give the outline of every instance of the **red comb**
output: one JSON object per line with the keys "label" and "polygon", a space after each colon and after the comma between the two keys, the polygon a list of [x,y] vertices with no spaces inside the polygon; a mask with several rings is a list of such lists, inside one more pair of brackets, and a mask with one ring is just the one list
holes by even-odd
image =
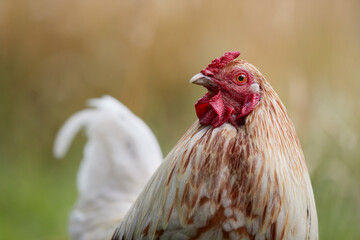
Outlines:
{"label": "red comb", "polygon": [[205,69],[201,70],[201,73],[205,75],[205,76],[212,77],[218,73],[222,68],[235,59],[240,55],[240,52],[236,51],[231,51],[224,54],[224,55],[219,58],[215,58]]}

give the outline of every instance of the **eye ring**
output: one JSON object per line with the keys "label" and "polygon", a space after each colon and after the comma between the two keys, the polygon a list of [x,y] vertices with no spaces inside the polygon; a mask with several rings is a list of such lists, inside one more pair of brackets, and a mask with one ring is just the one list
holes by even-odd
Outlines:
{"label": "eye ring", "polygon": [[235,81],[239,84],[243,84],[247,82],[247,78],[246,74],[242,73],[240,74],[235,77]]}

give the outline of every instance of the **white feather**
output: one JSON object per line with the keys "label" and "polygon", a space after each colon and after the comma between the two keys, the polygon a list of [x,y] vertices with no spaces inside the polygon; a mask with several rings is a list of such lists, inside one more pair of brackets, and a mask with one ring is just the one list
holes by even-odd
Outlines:
{"label": "white feather", "polygon": [[153,173],[160,164],[163,158],[158,142],[149,127],[120,102],[108,95],[98,99],[91,99],[88,105],[94,108],[81,111],[73,115],[60,130],[56,138],[54,146],[54,155],[59,158],[64,156],[77,132],[82,128],[86,129],[88,140],[84,149],[84,157],[79,170],[77,181],[79,196],[77,204],[70,217],[69,229],[71,238],[85,240],[110,238],[114,230],[137,197]]}

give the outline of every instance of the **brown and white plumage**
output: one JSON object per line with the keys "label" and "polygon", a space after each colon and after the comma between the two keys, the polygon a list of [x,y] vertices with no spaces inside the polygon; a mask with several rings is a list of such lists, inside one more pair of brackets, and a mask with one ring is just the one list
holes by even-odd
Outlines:
{"label": "brown and white plumage", "polygon": [[[258,84],[257,92],[261,97],[249,114],[238,119],[233,115],[220,125],[212,120],[211,124],[200,124],[198,120],[178,142],[154,174],[114,234],[113,239],[318,239],[318,227],[315,203],[310,180],[302,151],[293,126],[281,101],[270,85],[254,66],[242,60],[231,60],[221,67],[215,78],[231,68],[240,68],[253,76],[253,84]],[[247,107],[251,100],[244,100]],[[198,84],[205,85],[202,79]],[[208,121],[200,118],[199,114],[200,122]],[[207,81],[210,77],[202,76]],[[215,118],[223,119],[222,115]]]}

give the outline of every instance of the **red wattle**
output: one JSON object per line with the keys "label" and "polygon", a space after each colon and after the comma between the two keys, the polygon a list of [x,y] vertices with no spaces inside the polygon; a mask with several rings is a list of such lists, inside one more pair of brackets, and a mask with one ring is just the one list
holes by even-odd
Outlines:
{"label": "red wattle", "polygon": [[218,127],[220,126],[229,120],[235,109],[225,106],[220,91],[218,94],[212,97],[211,97],[209,93],[208,93],[195,104],[195,107],[196,113],[199,119],[199,122],[204,125],[211,125],[214,127]]}

